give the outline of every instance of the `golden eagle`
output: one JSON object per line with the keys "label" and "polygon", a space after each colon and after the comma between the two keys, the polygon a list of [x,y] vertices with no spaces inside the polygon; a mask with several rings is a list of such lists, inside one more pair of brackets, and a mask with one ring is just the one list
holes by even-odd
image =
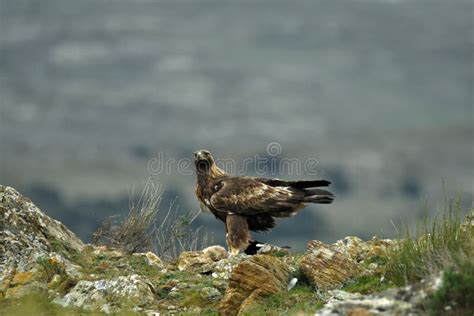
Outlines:
{"label": "golden eagle", "polygon": [[199,150],[194,153],[194,159],[197,175],[196,195],[203,209],[207,209],[226,225],[226,239],[230,254],[234,255],[246,249],[252,241],[249,231],[268,231],[276,225],[275,218],[290,217],[294,215],[308,203],[317,203],[328,204],[333,201],[334,196],[331,192],[315,187],[327,187],[331,182],[324,180],[294,181],[285,181],[278,179],[270,179],[246,176],[240,177],[228,175],[216,165],[210,152],[206,150]]}

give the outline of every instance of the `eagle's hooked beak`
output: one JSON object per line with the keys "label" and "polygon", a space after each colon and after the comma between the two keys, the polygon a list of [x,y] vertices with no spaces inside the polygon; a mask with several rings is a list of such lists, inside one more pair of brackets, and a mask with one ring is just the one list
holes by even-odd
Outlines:
{"label": "eagle's hooked beak", "polygon": [[194,152],[194,159],[195,163],[199,162],[200,161],[208,161],[206,162],[212,161],[212,157],[209,151],[205,150],[199,150]]}

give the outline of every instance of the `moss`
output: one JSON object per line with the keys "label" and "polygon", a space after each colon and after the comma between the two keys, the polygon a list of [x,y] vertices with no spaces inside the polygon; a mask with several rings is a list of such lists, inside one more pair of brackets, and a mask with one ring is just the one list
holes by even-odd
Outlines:
{"label": "moss", "polygon": [[203,299],[198,291],[186,291],[188,292],[184,292],[180,304],[181,305],[185,307],[196,306],[202,307],[206,305],[206,301]]}
{"label": "moss", "polygon": [[435,314],[440,314],[445,312],[445,306],[450,306],[455,314],[464,314],[465,311],[474,311],[474,261],[471,259],[459,263],[457,267],[452,267],[448,269],[443,273],[442,286],[436,291],[431,300],[430,305],[431,308]]}
{"label": "moss", "polygon": [[371,276],[363,276],[357,277],[348,282],[343,286],[342,290],[349,292],[365,294],[369,294],[383,291],[395,285],[393,283],[385,282],[381,281],[381,277],[378,275],[373,275]]}

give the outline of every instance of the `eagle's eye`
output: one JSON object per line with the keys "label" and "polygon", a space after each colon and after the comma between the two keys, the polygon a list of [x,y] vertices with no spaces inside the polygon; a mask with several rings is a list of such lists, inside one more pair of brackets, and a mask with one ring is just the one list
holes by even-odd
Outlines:
{"label": "eagle's eye", "polygon": [[214,191],[216,192],[220,190],[222,186],[222,183],[218,183],[214,185]]}

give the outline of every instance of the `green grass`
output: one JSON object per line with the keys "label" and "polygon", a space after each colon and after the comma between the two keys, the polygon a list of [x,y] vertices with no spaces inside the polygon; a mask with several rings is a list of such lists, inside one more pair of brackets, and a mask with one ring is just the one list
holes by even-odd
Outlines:
{"label": "green grass", "polygon": [[[78,316],[82,315],[93,316],[104,316],[109,314],[96,311],[89,311],[74,307],[68,307],[66,308],[54,303],[52,303],[50,298],[43,294],[30,294],[18,299],[0,299],[0,315],[17,316],[26,316],[30,315],[41,316],[68,316],[73,315]],[[124,316],[141,315],[129,309],[123,309],[121,312],[113,313],[113,315],[120,316]]]}
{"label": "green grass", "polygon": [[362,265],[365,268],[369,268],[370,264],[374,263],[378,265],[378,267],[374,273],[369,275],[364,275],[358,276],[346,282],[341,289],[345,291],[353,293],[370,294],[383,291],[396,286],[393,282],[386,280],[383,273],[383,267],[388,263],[388,258],[382,255],[374,255],[366,259],[365,259]]}
{"label": "green grass", "polygon": [[324,303],[319,295],[311,286],[304,284],[297,286],[288,292],[286,291],[271,295],[268,296],[262,299],[260,303],[249,311],[244,314],[247,315],[308,315],[313,314],[322,307]]}
{"label": "green grass", "polygon": [[455,265],[457,259],[462,260],[474,257],[474,251],[473,230],[462,226],[460,201],[451,201],[444,211],[441,217],[436,217],[432,220],[425,219],[421,224],[417,225],[416,229],[412,233],[407,227],[398,244],[388,254],[388,261],[385,267],[385,274],[388,280],[393,282],[395,285],[400,286],[416,282],[427,276],[447,269]]}
{"label": "green grass", "polygon": [[394,286],[392,283],[381,280],[381,275],[367,275],[365,276],[361,276],[354,279],[348,282],[342,289],[343,290],[349,292],[355,293],[368,294],[380,292],[385,290]]}
{"label": "green grass", "polygon": [[144,257],[139,257],[131,256],[128,262],[129,262],[130,266],[134,272],[144,276],[151,277],[156,276],[158,273],[157,267],[149,265],[146,258]]}
{"label": "green grass", "polygon": [[67,249],[61,241],[56,239],[54,239],[50,241],[49,242],[52,250],[57,253],[71,260],[76,263],[81,262],[82,256],[82,254],[76,250],[68,249]]}
{"label": "green grass", "polygon": [[0,299],[0,315],[19,316],[29,315],[50,316],[86,315],[106,315],[102,313],[93,313],[85,311],[81,309],[73,308],[65,308],[59,305],[53,303],[46,296],[38,294],[32,294],[18,299]]}

